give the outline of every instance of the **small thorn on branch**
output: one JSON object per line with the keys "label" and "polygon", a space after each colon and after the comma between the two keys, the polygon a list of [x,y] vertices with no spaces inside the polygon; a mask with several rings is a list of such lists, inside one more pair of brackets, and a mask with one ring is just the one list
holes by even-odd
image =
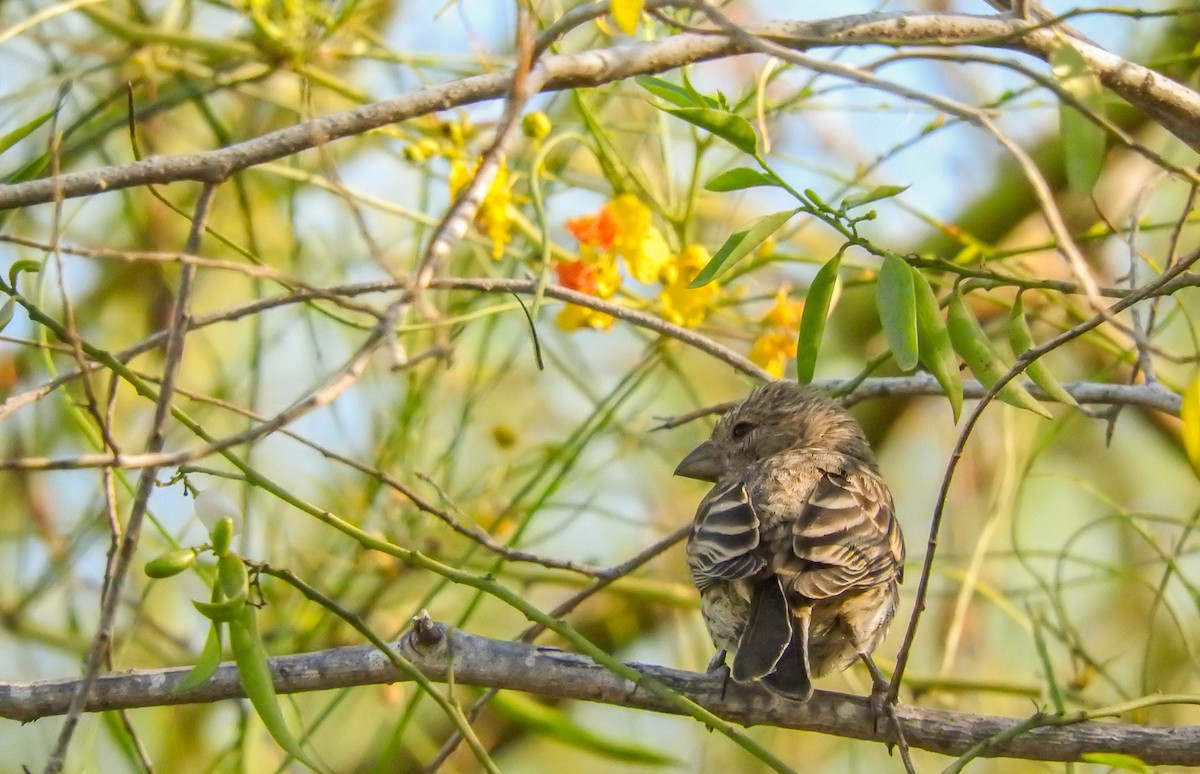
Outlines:
{"label": "small thorn on branch", "polygon": [[443,642],[445,635],[444,627],[432,620],[427,611],[422,609],[419,614],[413,617],[413,628],[411,634],[411,640],[416,647],[423,649],[433,648]]}

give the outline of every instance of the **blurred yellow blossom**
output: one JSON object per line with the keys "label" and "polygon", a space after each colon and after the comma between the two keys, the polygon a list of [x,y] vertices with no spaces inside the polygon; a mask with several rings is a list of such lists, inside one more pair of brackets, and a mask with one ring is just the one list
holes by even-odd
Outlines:
{"label": "blurred yellow blossom", "polygon": [[612,244],[613,249],[618,256],[624,259],[632,276],[640,282],[647,284],[658,280],[661,272],[671,261],[670,250],[662,234],[652,223],[652,214],[648,207],[631,194],[624,194],[611,201],[606,207],[616,225],[616,232]]}
{"label": "blurred yellow blossom", "polygon": [[763,368],[776,378],[781,378],[784,374],[788,359],[795,354],[796,342],[795,335],[782,329],[772,329],[763,332],[755,339],[750,354],[750,360]]}
{"label": "blurred yellow blossom", "polygon": [[798,330],[803,308],[803,301],[789,298],[790,286],[786,285],[777,290],[775,303],[762,319],[763,325]]}
{"label": "blurred yellow blossom", "polygon": [[[512,183],[506,163],[501,161],[488,192],[481,203],[475,219],[477,225],[485,232],[492,243],[492,256],[496,261],[503,257],[504,250],[511,239],[511,231],[514,197],[512,191]],[[452,158],[449,180],[450,195],[453,200],[471,182],[479,164],[468,166],[467,162],[460,158]]]}
{"label": "blurred yellow blossom", "polygon": [[785,285],[777,291],[775,302],[762,319],[761,325],[762,329],[752,346],[750,354],[751,361],[764,368],[776,378],[781,378],[784,374],[788,360],[795,355],[797,338],[803,305],[802,301],[794,300],[789,297],[790,286]]}
{"label": "blurred yellow blossom", "polygon": [[607,314],[581,306],[572,304],[564,307],[556,317],[555,322],[558,327],[565,331],[572,331],[582,328],[601,330],[606,330],[610,329],[614,321],[613,317]]}
{"label": "blurred yellow blossom", "polygon": [[701,324],[708,315],[721,292],[720,286],[713,282],[697,288],[687,286],[710,260],[711,256],[703,246],[693,244],[686,247],[662,272],[664,288],[660,299],[663,317],[674,324],[686,327],[695,327]]}

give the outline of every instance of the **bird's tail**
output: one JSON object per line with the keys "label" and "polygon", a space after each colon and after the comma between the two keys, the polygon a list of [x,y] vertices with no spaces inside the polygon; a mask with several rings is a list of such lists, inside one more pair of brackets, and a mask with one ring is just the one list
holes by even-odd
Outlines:
{"label": "bird's tail", "polygon": [[801,615],[794,617],[786,599],[778,576],[757,585],[753,592],[747,623],[740,638],[731,669],[733,679],[740,682],[760,680],[774,693],[799,701],[806,701],[812,694],[807,648],[809,615],[806,607]]}

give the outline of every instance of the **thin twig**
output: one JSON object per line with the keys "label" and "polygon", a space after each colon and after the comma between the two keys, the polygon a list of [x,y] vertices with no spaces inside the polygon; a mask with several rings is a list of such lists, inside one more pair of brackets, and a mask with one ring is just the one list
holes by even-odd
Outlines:
{"label": "thin twig", "polygon": [[[147,467],[142,471],[122,539],[110,572],[106,576],[105,591],[101,599],[97,633],[85,663],[84,675],[72,700],[63,726],[44,770],[46,774],[57,774],[64,764],[68,747],[88,698],[88,694],[106,658],[111,643],[116,614],[137,546],[150,495],[156,483],[157,467]],[[166,426],[173,398],[175,381],[182,363],[184,344],[189,327],[191,291],[196,268],[186,265],[181,272],[167,345],[160,390],[150,434],[146,445],[147,453],[160,452],[165,444]],[[216,182],[210,182],[203,187],[197,200],[184,252],[193,254],[198,251],[201,237],[216,191]]]}

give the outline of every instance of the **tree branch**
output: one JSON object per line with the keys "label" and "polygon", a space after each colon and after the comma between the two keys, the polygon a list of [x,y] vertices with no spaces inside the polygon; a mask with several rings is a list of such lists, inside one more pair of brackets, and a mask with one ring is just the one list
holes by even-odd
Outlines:
{"label": "tree branch", "polygon": [[[1152,765],[1200,765],[1200,726],[1155,727],[1084,719],[1084,715],[1014,718],[960,713],[901,705],[896,710],[910,746],[950,755],[961,755],[976,745],[1027,725],[1036,727],[989,745],[984,756],[1073,761],[1086,752],[1118,752],[1134,755]],[[667,713],[676,712],[665,701],[582,656],[553,649],[473,635],[419,618],[415,627],[396,644],[400,652],[432,680],[467,685],[519,690],[554,698],[583,700]],[[635,668],[685,695],[725,719],[742,725],[763,724],[881,742],[891,741],[886,724],[877,724],[869,699],[819,690],[811,701],[804,704],[783,700],[755,687],[723,682],[719,676],[635,663]],[[177,690],[188,668],[142,670],[99,676],[90,695],[87,712],[211,702],[244,696],[235,665],[226,662],[209,681],[189,691]],[[386,657],[373,646],[355,646],[270,659],[277,690],[283,694],[405,681]],[[64,713],[77,687],[77,680],[52,680],[26,683],[0,683],[0,717],[25,722]],[[1196,697],[1157,697],[1161,701],[1196,703]]]}
{"label": "tree branch", "polygon": [[[0,211],[53,201],[55,197],[73,198],[138,186],[183,181],[218,182],[237,172],[341,139],[442,110],[502,97],[512,88],[512,71],[473,76],[333,114],[215,150],[182,156],[153,157],[137,162],[65,174],[53,178],[0,186]],[[949,14],[875,13],[807,22],[776,22],[747,29],[751,33],[799,51],[838,46],[977,45],[1014,50],[1045,60],[1064,40],[1051,30],[1020,20],[994,16]],[[597,86],[645,74],[659,73],[693,63],[748,53],[752,50],[722,32],[683,33],[656,41],[566,55],[544,56],[540,61],[546,75],[545,91]],[[1070,40],[1105,86],[1150,116],[1194,149],[1200,150],[1200,94],[1152,70],[1078,39]]]}

